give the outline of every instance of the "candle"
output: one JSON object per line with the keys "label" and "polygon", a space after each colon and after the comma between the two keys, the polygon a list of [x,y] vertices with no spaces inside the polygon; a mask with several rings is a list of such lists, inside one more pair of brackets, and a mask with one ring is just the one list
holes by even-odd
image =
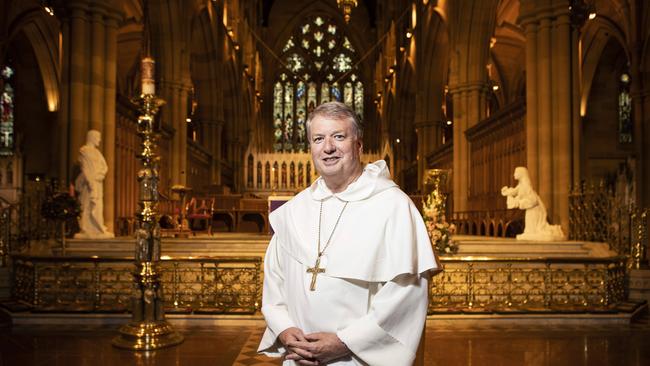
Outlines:
{"label": "candle", "polygon": [[147,94],[151,95],[155,94],[155,88],[154,73],[155,61],[150,57],[144,57],[141,62],[142,87],[142,94],[148,95]]}

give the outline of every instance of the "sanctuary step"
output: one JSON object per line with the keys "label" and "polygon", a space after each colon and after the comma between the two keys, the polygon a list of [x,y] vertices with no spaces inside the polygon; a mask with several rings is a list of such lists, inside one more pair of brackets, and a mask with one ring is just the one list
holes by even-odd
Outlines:
{"label": "sanctuary step", "polygon": [[513,238],[501,238],[480,236],[462,235],[456,235],[451,238],[458,243],[458,251],[457,255],[464,256],[476,256],[506,258],[529,258],[533,257],[554,258],[582,258],[586,257],[599,258],[616,256],[615,252],[609,250],[608,244],[604,243],[577,241],[557,241],[551,242],[518,240]]}
{"label": "sanctuary step", "polygon": [[[161,252],[163,256],[178,257],[198,256],[196,257],[227,256],[264,256],[271,236],[262,234],[240,233],[219,233],[212,235],[206,235],[192,236],[188,238],[163,238],[161,242]],[[134,253],[135,238],[129,237],[119,237],[111,239],[90,240],[86,239],[71,239],[66,242],[66,256],[85,256],[120,257],[132,257]]]}

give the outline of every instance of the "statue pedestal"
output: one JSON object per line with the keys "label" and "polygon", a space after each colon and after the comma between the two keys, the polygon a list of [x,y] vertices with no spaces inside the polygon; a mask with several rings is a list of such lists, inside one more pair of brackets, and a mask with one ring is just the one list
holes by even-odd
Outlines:
{"label": "statue pedestal", "polygon": [[460,256],[473,256],[507,258],[564,258],[568,257],[575,258],[579,257],[596,258],[610,257],[617,256],[615,252],[609,250],[608,244],[603,243],[580,241],[534,241],[522,240],[511,238],[500,238],[480,236],[460,235],[456,235],[451,238],[458,244],[459,249],[457,255]]}
{"label": "statue pedestal", "polygon": [[650,267],[645,269],[633,269],[629,270],[629,294],[628,298],[633,299],[645,300],[650,302]]}

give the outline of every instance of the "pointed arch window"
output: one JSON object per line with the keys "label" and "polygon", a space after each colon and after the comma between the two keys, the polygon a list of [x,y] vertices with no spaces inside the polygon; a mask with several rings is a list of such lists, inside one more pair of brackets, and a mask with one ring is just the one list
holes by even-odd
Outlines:
{"label": "pointed arch window", "polygon": [[275,151],[305,151],[307,147],[306,118],[311,110],[321,103],[337,100],[345,103],[354,109],[358,116],[363,120],[364,110],[364,85],[360,77],[360,71],[355,65],[358,58],[356,51],[340,26],[331,19],[323,16],[307,17],[304,23],[296,28],[283,47],[281,57],[285,65],[280,70],[274,84],[273,91],[273,138]]}
{"label": "pointed arch window", "polygon": [[0,152],[0,156],[8,156],[13,155],[14,149],[14,90],[11,83],[14,72],[12,68],[8,66],[3,66],[0,71]]}
{"label": "pointed arch window", "polygon": [[630,78],[628,73],[624,73],[620,76],[618,100],[618,109],[619,143],[629,144],[633,142],[633,133],[632,110],[632,102],[630,94]]}

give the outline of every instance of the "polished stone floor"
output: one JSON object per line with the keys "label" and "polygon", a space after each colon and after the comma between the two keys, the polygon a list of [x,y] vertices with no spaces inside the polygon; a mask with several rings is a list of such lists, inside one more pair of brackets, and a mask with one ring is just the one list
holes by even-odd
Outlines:
{"label": "polished stone floor", "polygon": [[[526,326],[517,325],[427,326],[426,335],[425,365],[454,366],[501,365],[505,366],[524,365],[556,366],[567,365],[626,365],[633,366],[650,365],[650,323],[647,316],[631,325],[601,326],[594,325]],[[255,350],[262,331],[260,327],[238,327],[234,326],[177,328],[185,335],[185,342],[178,346],[149,353],[125,351],[112,347],[110,341],[118,333],[115,326],[12,326],[0,324],[0,366],[75,365],[99,366],[103,365],[136,366],[161,365],[217,365],[254,366],[279,365],[276,361],[255,355]]]}

